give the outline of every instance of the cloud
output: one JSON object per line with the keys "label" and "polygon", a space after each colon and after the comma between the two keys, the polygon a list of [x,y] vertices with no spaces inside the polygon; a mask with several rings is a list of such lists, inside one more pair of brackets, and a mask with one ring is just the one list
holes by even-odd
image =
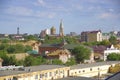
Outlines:
{"label": "cloud", "polygon": [[55,17],[56,15],[56,13],[52,12],[43,12],[37,11],[39,12],[35,12],[37,13],[33,16],[37,17],[41,17],[50,18],[50,19]]}
{"label": "cloud", "polygon": [[15,7],[12,6],[10,7],[4,11],[8,14],[20,16],[30,16],[34,13],[33,12],[32,10],[25,7],[22,7],[18,6],[20,7],[14,6]]}
{"label": "cloud", "polygon": [[107,13],[103,13],[99,15],[99,18],[102,19],[116,19],[120,17],[120,15],[118,14]]}
{"label": "cloud", "polygon": [[34,5],[39,6],[45,7],[46,6],[46,2],[43,0],[36,0],[38,1],[34,3]]}

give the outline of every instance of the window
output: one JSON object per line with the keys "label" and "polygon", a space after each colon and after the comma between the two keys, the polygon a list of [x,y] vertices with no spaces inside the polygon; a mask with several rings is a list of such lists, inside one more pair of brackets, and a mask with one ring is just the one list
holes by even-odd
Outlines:
{"label": "window", "polygon": [[98,70],[100,70],[99,67]]}
{"label": "window", "polygon": [[40,78],[42,78],[42,74],[40,74]]}
{"label": "window", "polygon": [[47,77],[47,73],[45,73],[45,77]]}
{"label": "window", "polygon": [[90,71],[92,71],[92,68],[90,68]]}
{"label": "window", "polygon": [[35,79],[38,79],[38,75],[35,75]]}
{"label": "window", "polygon": [[52,76],[52,72],[49,72],[49,76]]}
{"label": "window", "polygon": [[85,72],[85,70],[82,71]]}
{"label": "window", "polygon": [[74,73],[77,74],[77,72]]}

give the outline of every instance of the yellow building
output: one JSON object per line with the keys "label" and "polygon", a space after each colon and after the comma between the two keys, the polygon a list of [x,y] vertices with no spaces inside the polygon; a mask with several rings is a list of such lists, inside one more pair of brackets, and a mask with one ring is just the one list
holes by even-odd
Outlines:
{"label": "yellow building", "polygon": [[71,68],[63,66],[55,65],[42,65],[38,66],[27,67],[17,68],[12,68],[12,70],[7,69],[9,70],[1,70],[0,73],[0,80],[50,80],[57,79],[65,77],[68,77],[68,73],[70,69]]}
{"label": "yellow building", "polygon": [[72,66],[69,73],[69,76],[77,76],[88,77],[92,77],[100,75],[98,76],[100,76],[104,74],[107,74],[109,71],[109,67],[114,65],[120,62],[118,61],[112,61],[110,62],[100,62],[88,64],[80,64]]}

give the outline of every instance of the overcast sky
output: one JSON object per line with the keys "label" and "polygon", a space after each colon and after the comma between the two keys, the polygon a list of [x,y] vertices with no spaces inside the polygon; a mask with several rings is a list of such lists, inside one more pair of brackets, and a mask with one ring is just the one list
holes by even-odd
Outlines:
{"label": "overcast sky", "polygon": [[55,26],[57,30],[58,33],[59,31],[59,27],[61,18],[63,20],[64,32],[67,33],[71,32],[75,32],[79,34],[83,31],[88,31],[101,29],[103,33],[104,32],[108,32],[114,30],[120,31],[120,0],[0,0],[0,33],[17,33],[16,29],[17,29],[18,26],[20,29],[20,33],[28,33],[32,34],[36,33],[40,33],[40,31],[48,28],[48,29],[52,27],[53,26]]}

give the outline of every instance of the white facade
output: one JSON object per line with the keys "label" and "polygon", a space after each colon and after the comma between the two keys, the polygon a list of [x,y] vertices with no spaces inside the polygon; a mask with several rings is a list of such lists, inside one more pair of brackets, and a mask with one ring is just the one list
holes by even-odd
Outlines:
{"label": "white facade", "polygon": [[45,29],[45,33],[48,35],[50,35],[50,29]]}
{"label": "white facade", "polygon": [[102,41],[102,33],[99,31],[97,34],[97,41]]}
{"label": "white facade", "polygon": [[112,44],[110,48],[106,48],[108,49],[104,51],[104,61],[108,60],[107,59],[107,56],[112,53],[120,53],[120,49],[119,51],[116,47],[115,49],[113,45]]}

